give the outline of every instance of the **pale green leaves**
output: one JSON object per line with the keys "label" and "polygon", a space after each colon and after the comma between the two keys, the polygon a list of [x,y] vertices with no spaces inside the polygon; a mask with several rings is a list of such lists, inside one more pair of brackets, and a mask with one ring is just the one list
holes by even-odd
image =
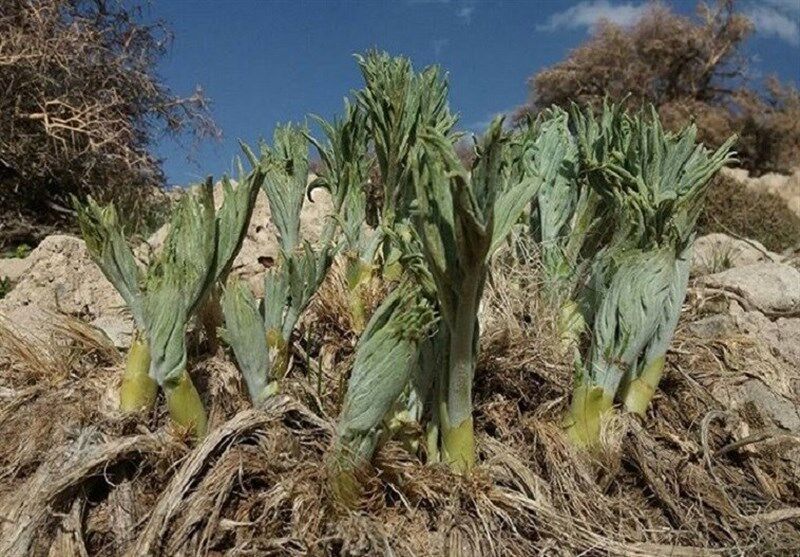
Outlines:
{"label": "pale green leaves", "polygon": [[[223,291],[221,303],[226,325],[223,337],[233,350],[248,387],[252,401],[258,404],[276,389],[277,382],[284,374],[288,365],[289,347],[294,329],[301,315],[324,279],[332,261],[333,228],[324,235],[319,250],[300,237],[300,215],[305,197],[308,174],[307,131],[290,125],[276,129],[273,147],[263,145],[265,178],[264,187],[271,209],[271,218],[277,229],[281,248],[278,265],[267,272],[264,279],[265,298],[259,306],[245,286],[235,282]],[[335,197],[340,184],[345,189],[350,186],[351,177],[340,175],[333,165],[326,177],[325,187],[332,189]],[[333,154],[339,147],[325,151],[332,166],[336,157],[350,156],[350,148],[339,154]],[[329,129],[334,134],[335,125]]]}
{"label": "pale green leaves", "polygon": [[276,226],[281,249],[286,253],[293,251],[300,243],[300,214],[305,196],[308,179],[308,147],[305,128],[288,125],[276,127],[272,147],[262,143],[262,155],[266,160],[266,177],[263,183],[264,190],[268,198],[272,219]]}
{"label": "pale green leaves", "polygon": [[591,281],[584,300],[593,330],[590,363],[583,380],[602,387],[609,397],[616,394],[621,381],[631,382],[655,358],[663,358],[673,334],[688,281],[688,256],[694,236],[694,227],[708,183],[715,172],[732,159],[730,148],[733,137],[713,153],[696,142],[696,129],[692,126],[676,134],[663,130],[655,112],[629,117],[614,105],[605,105],[599,117],[573,110],[583,170],[592,188],[603,197],[607,208],[603,216],[605,225],[614,229],[602,250],[594,257]]}
{"label": "pale green leaves", "polygon": [[531,226],[534,239],[539,243],[543,269],[546,274],[545,287],[554,298],[565,290],[568,296],[570,288],[569,281],[575,276],[578,245],[589,227],[583,224],[592,218],[585,212],[589,210],[586,186],[578,181],[577,146],[569,132],[567,114],[558,108],[545,113],[542,120],[536,123],[541,130],[536,142],[534,158],[537,173],[543,178],[542,184],[535,196],[532,205]]}
{"label": "pale green leaves", "polygon": [[211,179],[182,197],[172,215],[169,231],[162,250],[150,265],[145,277],[140,273],[119,228],[113,208],[100,209],[91,199],[87,206],[79,209],[79,221],[90,252],[104,273],[120,292],[134,315],[138,328],[147,335],[151,353],[150,375],[161,385],[178,379],[186,364],[185,333],[189,319],[212,285],[228,271],[240,247],[263,176],[259,166],[246,177],[242,171],[239,187],[234,188],[227,179],[223,184],[224,199],[218,214],[214,210]]}
{"label": "pale green leaves", "polygon": [[638,360],[655,333],[663,315],[665,302],[670,298],[671,286],[674,281],[674,252],[668,247],[655,251],[631,250],[618,255],[606,254],[613,259],[605,266],[606,276],[597,277],[593,285],[598,291],[599,306],[595,312],[590,374],[592,384],[602,386],[606,392],[613,396],[625,374],[634,370]]}
{"label": "pale green leaves", "polygon": [[256,405],[263,401],[268,391],[270,363],[266,339],[266,330],[264,324],[264,319],[256,301],[247,285],[237,280],[230,280],[224,290],[221,303],[227,327],[221,331],[222,337],[232,347],[252,400]]}
{"label": "pale green leaves", "polygon": [[[356,250],[360,243],[362,226],[366,218],[366,195],[365,188],[373,159],[368,154],[368,140],[365,113],[357,107],[345,102],[345,116],[330,123],[316,118],[327,138],[325,145],[309,135],[308,138],[316,148],[323,163],[323,168],[317,178],[308,187],[309,198],[314,189],[320,187],[328,190],[332,195],[335,211],[344,235],[345,246],[350,250]],[[336,223],[330,223],[325,230],[325,237],[331,237]]]}
{"label": "pale green leaves", "polygon": [[170,229],[161,252],[151,265],[146,279],[144,308],[151,354],[151,375],[160,385],[171,379],[177,379],[184,370],[186,362],[185,333],[189,318],[213,279],[213,271],[216,241],[212,185],[210,179],[194,191],[184,196],[173,213],[170,223]]}
{"label": "pale green leaves", "polygon": [[414,195],[414,189],[410,181],[411,163],[414,148],[419,142],[421,133],[432,133],[450,137],[457,118],[451,114],[447,103],[448,85],[437,67],[430,67],[419,73],[415,73],[409,59],[401,57],[394,58],[383,52],[371,51],[364,57],[356,56],[366,86],[356,94],[358,103],[367,115],[367,126],[377,159],[384,188],[382,215],[382,222],[391,226],[395,219],[404,219],[408,214],[409,206]]}
{"label": "pale green leaves", "polygon": [[415,367],[420,343],[434,321],[433,309],[412,283],[406,282],[388,296],[375,312],[358,342],[355,361],[339,423],[339,442],[348,445],[360,458],[370,458],[377,437],[376,432],[385,415],[408,384],[412,371]]}
{"label": "pale green leaves", "polygon": [[[217,218],[217,229],[218,243],[215,255],[213,273],[214,281],[220,280],[228,275],[231,266],[240,249],[245,237],[255,204],[255,200],[259,190],[258,185],[263,183],[264,177],[264,170],[261,164],[256,163],[252,176],[245,179],[257,185],[250,187],[234,187],[228,177],[223,177],[222,182],[223,198],[226,202],[221,206]],[[239,164],[239,177],[245,177],[245,173]]]}
{"label": "pale green leaves", "polygon": [[130,247],[126,240],[115,209],[113,205],[101,207],[90,197],[86,205],[82,205],[73,200],[78,216],[78,222],[89,252],[104,274],[117,290],[127,305],[139,330],[144,330],[145,324],[141,285],[143,278],[142,272],[137,265]]}
{"label": "pale green leaves", "polygon": [[[414,221],[430,271],[435,280],[443,313],[448,320],[454,317],[454,307],[465,292],[460,292],[459,282],[469,283],[474,291],[471,295],[480,295],[488,259],[505,239],[542,183],[545,176],[536,173],[532,158],[536,149],[533,136],[503,131],[501,119],[496,119],[477,147],[477,160],[470,174],[462,166],[448,137],[432,132],[426,135],[413,170],[416,193]],[[552,133],[542,138],[540,149],[543,157],[558,157],[559,134]]]}

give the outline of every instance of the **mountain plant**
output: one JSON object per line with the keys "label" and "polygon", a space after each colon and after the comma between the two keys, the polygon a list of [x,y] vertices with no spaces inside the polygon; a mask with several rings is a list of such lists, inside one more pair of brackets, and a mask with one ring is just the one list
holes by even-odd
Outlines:
{"label": "mountain plant", "polygon": [[224,278],[240,248],[264,174],[260,165],[256,165],[253,171],[246,175],[240,165],[240,183],[235,188],[227,178],[223,179],[224,200],[219,210],[215,212],[211,179],[182,197],[170,220],[170,228],[162,250],[144,271],[137,265],[113,205],[101,207],[90,198],[85,206],[76,203],[81,230],[91,257],[119,292],[132,314],[136,329],[120,391],[120,407],[124,412],[153,408],[159,386],[164,389],[171,419],[200,437],[206,433],[207,419],[203,404],[186,369],[187,358],[185,339],[188,322],[213,285]]}
{"label": "mountain plant", "polygon": [[296,324],[325,277],[332,261],[336,220],[327,222],[318,249],[302,238],[300,231],[300,216],[307,189],[308,177],[308,151],[307,130],[287,124],[276,129],[272,146],[262,145],[261,153],[265,175],[263,185],[271,210],[271,218],[277,229],[280,249],[277,264],[266,273],[264,281],[264,300],[258,304],[247,285],[237,281],[231,281],[222,294],[221,303],[225,321],[223,336],[232,349],[246,382],[251,400],[258,405],[278,390],[278,382],[287,371],[290,356],[289,347]]}
{"label": "mountain plant", "polygon": [[322,162],[322,167],[318,175],[309,186],[309,197],[316,188],[326,189],[333,198],[334,220],[327,223],[324,235],[326,241],[330,241],[337,223],[342,233],[337,250],[343,258],[345,282],[347,287],[352,328],[356,333],[361,333],[366,323],[365,291],[376,275],[375,255],[381,235],[366,226],[366,188],[374,158],[368,153],[368,138],[365,113],[361,107],[345,101],[344,116],[330,122],[316,118],[326,137],[324,143],[308,134],[308,139],[315,147]]}
{"label": "mountain plant", "polygon": [[582,164],[592,186],[611,208],[602,225],[613,232],[591,262],[590,279],[583,293],[584,315],[591,328],[591,344],[578,369],[567,425],[570,435],[581,444],[592,445],[598,441],[603,417],[618,400],[630,411],[643,414],[655,392],[663,370],[666,352],[674,332],[687,286],[695,227],[710,179],[723,166],[733,159],[730,150],[734,137],[712,153],[696,142],[696,129],[692,126],[676,134],[664,131],[655,113],[629,117],[613,106],[606,106],[596,121],[587,112],[578,128]]}
{"label": "mountain plant", "polygon": [[[402,100],[403,95],[387,86],[385,95],[401,107],[415,107],[417,114],[403,114],[407,121],[416,123],[408,129],[388,126],[370,128],[370,134],[393,129],[403,138],[392,137],[391,131],[379,140],[386,145],[403,145],[404,153],[399,173],[385,166],[385,176],[396,178],[396,187],[387,187],[386,194],[405,202],[383,216],[392,226],[384,226],[405,272],[401,285],[379,307],[356,346],[356,360],[338,426],[336,492],[351,492],[354,476],[340,473],[347,465],[354,467],[369,459],[378,439],[399,419],[420,419],[427,430],[427,453],[430,461],[443,460],[456,472],[467,473],[475,463],[472,412],[472,390],[478,346],[478,310],[491,256],[504,241],[546,179],[555,179],[553,159],[563,160],[569,144],[565,126],[551,125],[526,128],[520,131],[505,130],[500,119],[495,120],[484,137],[475,146],[475,161],[468,170],[456,155],[453,121],[446,104],[446,83],[413,89],[407,79],[391,81],[400,91],[423,98]],[[373,68],[371,73],[381,76],[390,75],[392,69],[406,67],[401,61],[378,58],[373,62],[390,68]],[[380,123],[386,119],[368,113],[383,110],[367,104],[368,117]],[[428,69],[421,76],[439,75]],[[426,113],[435,106],[436,117]]]}

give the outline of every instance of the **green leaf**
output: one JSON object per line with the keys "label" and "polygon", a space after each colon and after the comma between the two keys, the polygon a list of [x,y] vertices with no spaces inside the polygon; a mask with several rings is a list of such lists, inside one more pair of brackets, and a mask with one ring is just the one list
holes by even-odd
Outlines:
{"label": "green leaf", "polygon": [[118,291],[132,313],[137,329],[144,331],[145,326],[142,289],[140,285],[143,279],[141,271],[137,265],[130,247],[126,240],[115,209],[113,205],[101,207],[90,197],[85,206],[73,199],[73,204],[77,212],[80,229],[90,255],[106,277]]}
{"label": "green leaf", "polygon": [[224,198],[216,217],[217,227],[217,244],[213,271],[212,269],[213,282],[224,280],[228,274],[235,258],[241,249],[250,221],[259,189],[263,185],[265,174],[260,165],[256,164],[252,172],[246,175],[239,163],[239,183],[235,188],[228,177],[223,178],[222,183]]}
{"label": "green leaf", "polygon": [[437,67],[430,67],[419,73],[415,72],[409,60],[403,57],[391,57],[386,52],[371,51],[364,57],[356,56],[366,87],[356,93],[357,102],[366,114],[368,131],[373,144],[383,187],[382,222],[390,226],[397,220],[402,220],[407,217],[415,194],[411,178],[411,163],[416,145],[420,143],[420,134],[432,132],[447,137],[453,142],[458,138],[453,129],[457,119],[449,110],[447,102],[448,84]]}
{"label": "green leaf", "polygon": [[232,349],[246,383],[250,397],[254,404],[258,404],[264,400],[268,394],[270,364],[263,316],[259,310],[258,305],[247,285],[237,280],[231,280],[224,289],[221,299],[221,304],[225,320],[225,327],[221,332],[224,339]]}
{"label": "green leaf", "polygon": [[339,422],[339,443],[347,446],[360,457],[368,460],[374,447],[374,443],[363,441],[376,438],[374,434],[385,416],[408,383],[412,371],[415,367],[420,342],[426,335],[434,320],[434,314],[427,300],[420,296],[417,288],[407,281],[389,295],[374,313],[357,344],[355,360]]}
{"label": "green leaf", "polygon": [[159,384],[178,379],[184,370],[186,361],[185,340],[186,327],[190,316],[201,300],[211,279],[216,245],[215,223],[211,180],[209,179],[195,192],[183,196],[170,221],[170,228],[163,250],[148,271],[144,304],[144,313],[151,353],[151,375]]}
{"label": "green leaf", "polygon": [[266,174],[263,185],[270,207],[272,220],[275,224],[278,231],[278,239],[282,250],[286,253],[292,252],[300,243],[300,214],[305,197],[308,180],[308,142],[305,128],[287,125],[276,128],[272,147],[262,145],[262,154],[266,159],[265,168]]}

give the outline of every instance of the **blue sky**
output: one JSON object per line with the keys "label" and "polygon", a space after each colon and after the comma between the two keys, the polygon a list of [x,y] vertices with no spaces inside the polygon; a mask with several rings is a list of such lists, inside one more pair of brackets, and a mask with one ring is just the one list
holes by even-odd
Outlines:
{"label": "blue sky", "polygon": [[[495,114],[507,112],[524,102],[527,95],[526,79],[540,69],[556,63],[587,38],[593,25],[602,17],[624,24],[633,22],[644,9],[645,1],[591,0],[576,2],[549,0],[405,0],[341,1],[325,0],[265,1],[153,0],[144,15],[149,19],[165,19],[174,34],[174,42],[158,70],[174,93],[188,95],[199,84],[212,101],[212,113],[223,134],[221,142],[208,141],[193,149],[190,140],[162,139],[156,147],[171,185],[186,185],[208,174],[218,175],[230,171],[240,138],[253,145],[262,137],[270,137],[277,122],[300,121],[310,112],[329,118],[341,109],[343,96],[360,85],[360,77],[352,55],[374,47],[409,56],[418,68],[436,62],[449,71],[452,108],[461,114],[461,128],[479,132]],[[756,25],[756,32],[745,48],[754,74],[776,74],[783,80],[800,83],[800,0],[739,0],[740,9],[750,14]],[[674,0],[666,3],[683,13],[692,13],[696,2],[692,0]]]}

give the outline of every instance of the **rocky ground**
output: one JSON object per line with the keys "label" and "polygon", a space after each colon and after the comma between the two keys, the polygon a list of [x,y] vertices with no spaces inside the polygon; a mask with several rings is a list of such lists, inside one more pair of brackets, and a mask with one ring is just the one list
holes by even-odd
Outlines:
{"label": "rocky ground", "polygon": [[[775,254],[751,240],[714,233],[697,239],[691,283],[663,386],[646,421],[626,419],[610,431],[607,451],[598,458],[577,454],[563,441],[557,424],[569,394],[570,371],[546,344],[548,333],[534,302],[497,282],[488,295],[477,389],[479,445],[483,465],[469,482],[422,466],[390,444],[379,453],[369,479],[373,496],[359,513],[346,513],[325,503],[323,461],[343,383],[341,374],[309,360],[297,361],[292,393],[261,414],[247,409],[234,368],[226,356],[194,357],[215,429],[199,447],[189,447],[179,433],[169,431],[160,413],[139,424],[116,414],[114,397],[121,364],[117,350],[128,348],[133,325],[117,293],[91,261],[81,239],[61,234],[48,237],[24,259],[0,260],[0,277],[8,276],[14,287],[0,302],[0,540],[2,555],[289,554],[576,554],[656,555],[798,554],[800,544],[800,260],[795,253]],[[260,197],[246,241],[233,270],[258,290],[262,273],[275,261],[276,246],[265,199]],[[329,202],[322,193],[304,209],[304,227],[310,239],[319,235]],[[160,230],[137,253],[143,259],[164,237]],[[334,320],[318,303],[312,310],[321,325]],[[785,195],[800,215],[800,191]],[[352,347],[342,342],[337,360],[345,362]],[[778,178],[764,176],[756,187],[771,188]],[[800,172],[782,182],[800,187]]]}

